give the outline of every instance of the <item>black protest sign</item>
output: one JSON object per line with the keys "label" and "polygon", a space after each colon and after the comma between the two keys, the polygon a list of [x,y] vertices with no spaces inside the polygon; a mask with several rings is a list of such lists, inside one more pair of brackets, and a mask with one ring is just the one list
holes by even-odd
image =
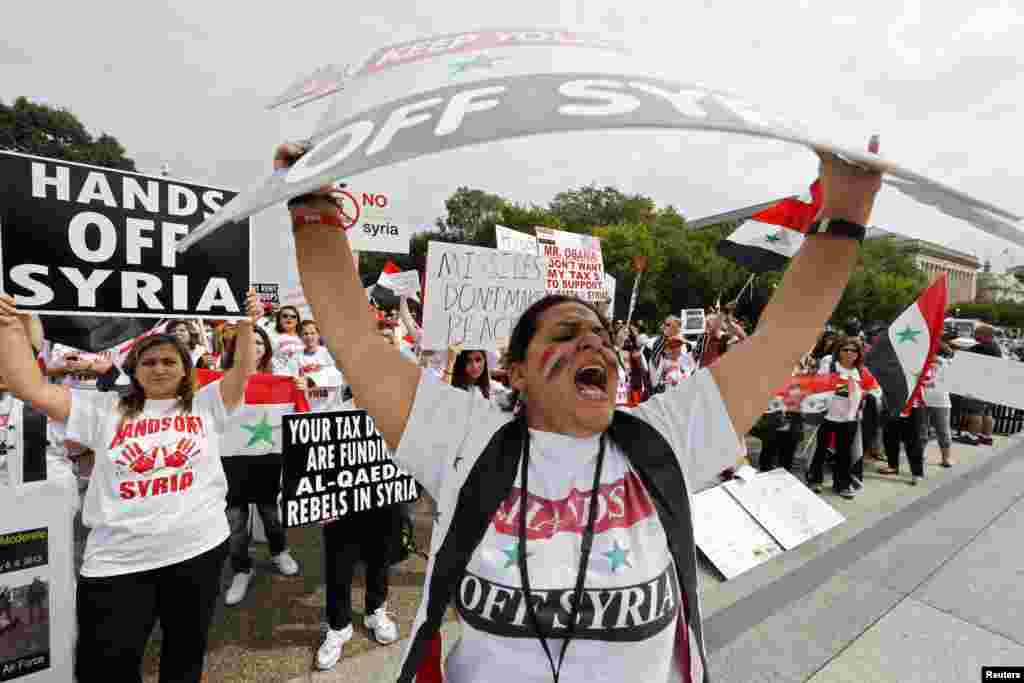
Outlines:
{"label": "black protest sign", "polygon": [[262,304],[270,304],[276,307],[280,305],[280,285],[277,283],[253,283],[252,286]]}
{"label": "black protest sign", "polygon": [[185,254],[178,254],[174,245],[235,196],[236,192],[160,177],[156,177],[0,151],[0,289],[16,297],[19,308],[40,313],[130,317],[200,316],[227,319],[244,317],[244,297],[250,281],[250,243],[248,222],[207,240]]}
{"label": "black protest sign", "polygon": [[418,496],[418,487],[411,475],[393,463],[390,452],[371,418],[364,410],[283,415],[283,507],[284,527],[291,528],[328,521],[415,500]]}

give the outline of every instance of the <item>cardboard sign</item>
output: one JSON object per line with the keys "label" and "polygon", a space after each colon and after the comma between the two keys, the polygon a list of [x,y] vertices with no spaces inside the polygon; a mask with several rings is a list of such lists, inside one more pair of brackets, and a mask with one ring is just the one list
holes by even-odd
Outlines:
{"label": "cardboard sign", "polygon": [[361,410],[326,413],[308,413],[283,416],[283,520],[285,529],[319,523],[416,500],[419,494],[417,485],[412,476],[393,463],[390,452],[370,416]]}
{"label": "cardboard sign", "polygon": [[615,309],[615,300],[617,285],[617,279],[606,272],[604,275],[604,286],[608,302],[609,302],[608,309],[606,315],[610,319],[614,319]]}
{"label": "cardboard sign", "polygon": [[431,350],[444,350],[454,343],[461,343],[465,349],[496,351],[499,340],[508,338],[519,315],[534,302],[546,295],[545,276],[548,269],[546,257],[472,246],[431,241],[428,245],[427,266],[427,289],[422,347]]}
{"label": "cardboard sign", "polygon": [[695,543],[727,580],[734,578],[784,552],[778,544],[737,502],[721,485],[701,492],[693,496],[693,524]]}
{"label": "cardboard sign", "polygon": [[705,314],[703,309],[682,309],[680,317],[683,324],[681,332],[686,335],[701,334],[705,333]]}
{"label": "cardboard sign", "polygon": [[421,290],[420,281],[420,275],[418,271],[414,270],[395,273],[382,273],[378,280],[378,284],[391,290],[397,296],[413,297],[419,294]]}
{"label": "cardboard sign", "polygon": [[0,681],[17,681],[21,683],[41,683],[72,680],[72,650],[74,639],[74,584],[72,519],[67,498],[68,492],[59,482],[41,481],[12,487],[0,487],[0,592]]}
{"label": "cardboard sign", "polygon": [[586,301],[598,302],[607,300],[607,292],[605,292],[603,259],[599,239],[592,236],[582,235],[536,226],[535,230],[541,253],[548,258],[546,286],[549,293],[576,296]]}
{"label": "cardboard sign", "polygon": [[260,300],[264,304],[271,304],[276,308],[281,305],[280,292],[280,285],[277,283],[254,283],[252,286]]}
{"label": "cardboard sign", "polygon": [[531,235],[499,225],[495,225],[496,237],[496,245],[498,250],[503,251],[507,251],[537,255],[539,252],[539,248],[536,236]]}
{"label": "cardboard sign", "polygon": [[951,362],[945,370],[942,379],[942,387],[953,394],[1019,409],[1024,409],[1024,364],[1010,359],[992,357],[970,352],[959,351],[955,354]]}
{"label": "cardboard sign", "polygon": [[410,247],[410,239],[412,235],[412,224],[397,212],[393,195],[359,191],[348,188],[341,192],[342,202],[341,211],[348,228],[347,233],[352,251],[361,251],[408,254]]}
{"label": "cardboard sign", "polygon": [[43,158],[1,152],[0,161],[0,229],[0,289],[15,297],[20,309],[45,314],[75,314],[126,317],[201,316],[225,319],[244,318],[244,300],[250,277],[250,245],[248,220],[229,234],[205,242],[202,248],[184,257],[175,250],[177,242],[236,193],[185,182]]}

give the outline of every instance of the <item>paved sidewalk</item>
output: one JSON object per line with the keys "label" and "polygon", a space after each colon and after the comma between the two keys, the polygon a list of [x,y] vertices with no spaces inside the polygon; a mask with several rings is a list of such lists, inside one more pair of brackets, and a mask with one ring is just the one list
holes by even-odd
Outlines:
{"label": "paved sidewalk", "polygon": [[[717,683],[776,683],[915,682],[956,683],[981,680],[981,666],[1024,664],[1024,545],[1019,541],[1024,512],[1024,441],[1001,439],[993,449],[954,445],[955,468],[940,468],[934,443],[928,449],[927,479],[918,487],[908,487],[909,475],[895,478],[875,474],[875,463],[868,464],[864,492],[851,502],[826,493],[825,498],[848,518],[844,524],[727,583],[705,564],[702,592],[712,672]],[[334,671],[308,674],[291,682],[380,683],[393,680],[405,641],[341,661]],[[457,638],[458,624],[446,624],[444,639],[446,651]]]}

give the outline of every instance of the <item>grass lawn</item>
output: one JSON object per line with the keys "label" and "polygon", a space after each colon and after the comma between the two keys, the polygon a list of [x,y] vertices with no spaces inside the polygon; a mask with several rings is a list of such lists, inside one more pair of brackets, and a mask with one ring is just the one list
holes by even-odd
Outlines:
{"label": "grass lawn", "polygon": [[[320,643],[325,596],[322,580],[323,573],[320,526],[288,530],[289,549],[302,568],[298,576],[286,577],[277,573],[270,562],[268,547],[263,544],[254,545],[252,551],[256,571],[245,600],[237,607],[226,607],[221,600],[210,631],[210,644],[207,662],[207,680],[229,682],[256,681],[279,682],[305,674],[312,669],[316,651]],[[392,568],[388,609],[396,615],[401,637],[408,637],[420,596],[427,561],[415,556]],[[358,567],[353,587],[355,637],[345,646],[344,657],[350,657],[380,646],[373,642],[362,625],[363,585],[362,568]],[[432,524],[425,495],[416,505],[415,521],[417,544],[424,551],[428,548]],[[158,633],[150,640],[144,665],[146,683],[157,683],[160,641]],[[226,568],[222,579],[225,591],[231,580],[231,568]]]}

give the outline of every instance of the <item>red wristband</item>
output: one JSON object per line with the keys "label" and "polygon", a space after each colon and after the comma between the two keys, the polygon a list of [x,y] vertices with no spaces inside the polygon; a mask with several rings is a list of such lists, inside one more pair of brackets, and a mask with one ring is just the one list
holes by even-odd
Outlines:
{"label": "red wristband", "polygon": [[317,224],[333,226],[341,228],[347,231],[354,223],[346,225],[339,210],[332,211],[328,210],[306,209],[293,209],[291,212],[293,228],[298,228],[304,226]]}

